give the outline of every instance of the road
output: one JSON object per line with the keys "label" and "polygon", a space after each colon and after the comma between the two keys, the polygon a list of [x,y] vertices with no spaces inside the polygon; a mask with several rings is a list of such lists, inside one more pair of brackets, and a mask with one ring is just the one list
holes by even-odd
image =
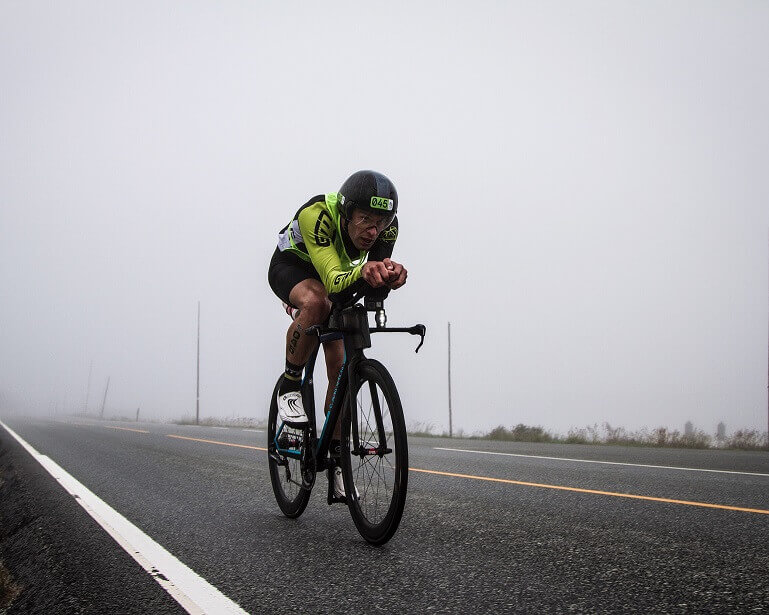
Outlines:
{"label": "road", "polygon": [[[246,612],[259,613],[277,609],[288,613],[497,612],[769,612],[769,453],[514,443],[435,438],[410,438],[409,498],[399,531],[385,547],[371,547],[360,538],[344,505],[327,506],[324,489],[316,489],[306,512],[299,520],[284,519],[274,502],[267,469],[265,432],[149,423],[123,423],[70,418],[56,420],[0,417],[7,425],[40,453],[47,456]],[[21,493],[35,505],[38,526],[76,568],[75,572],[52,571],[53,563],[23,573],[65,578],[72,574],[82,586],[62,580],[73,612],[107,612],[118,601],[121,612],[184,613],[183,609],[106,534],[2,427],[0,444],[5,465],[10,461]],[[24,546],[19,531],[2,548],[13,575],[15,560],[7,554]]]}

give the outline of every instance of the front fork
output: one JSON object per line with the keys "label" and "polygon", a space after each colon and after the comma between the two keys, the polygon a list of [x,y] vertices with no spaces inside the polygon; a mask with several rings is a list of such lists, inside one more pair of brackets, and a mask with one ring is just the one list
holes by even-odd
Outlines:
{"label": "front fork", "polygon": [[[347,393],[348,404],[344,411],[350,422],[350,452],[355,455],[360,447],[360,442],[357,409],[357,372],[360,361],[360,357],[354,357],[351,361],[348,373]],[[344,415],[341,420],[346,420]]]}
{"label": "front fork", "polygon": [[381,406],[376,384],[370,380],[361,385],[368,386],[371,398],[372,408],[377,429],[376,446],[372,446],[373,442],[366,441],[361,443],[358,418],[357,397],[358,392],[355,388],[355,381],[350,377],[349,392],[350,390],[348,412],[350,413],[351,431],[350,453],[361,458],[370,455],[382,456],[393,451],[387,445],[387,439],[383,419]]}

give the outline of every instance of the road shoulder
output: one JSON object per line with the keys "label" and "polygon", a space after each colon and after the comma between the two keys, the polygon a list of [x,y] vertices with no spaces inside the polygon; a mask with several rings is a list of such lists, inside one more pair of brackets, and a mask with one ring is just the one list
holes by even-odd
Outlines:
{"label": "road shoulder", "polygon": [[0,558],[20,591],[7,610],[6,614],[67,612],[90,613],[120,612],[125,613],[184,613],[183,609],[112,540],[78,504],[4,429],[0,429]]}

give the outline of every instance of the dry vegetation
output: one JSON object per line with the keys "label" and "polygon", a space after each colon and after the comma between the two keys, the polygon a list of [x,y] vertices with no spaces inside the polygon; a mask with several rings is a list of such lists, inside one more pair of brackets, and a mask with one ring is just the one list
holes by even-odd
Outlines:
{"label": "dry vegetation", "polygon": [[[600,428],[597,424],[581,428],[571,428],[565,436],[550,432],[539,426],[519,424],[509,428],[501,425],[484,434],[474,434],[473,438],[502,441],[610,445],[705,449],[716,448],[747,450],[769,450],[766,433],[762,434],[756,430],[739,430],[730,435],[721,437],[712,436],[699,429],[689,429],[684,433],[664,427],[631,431],[605,423]],[[414,436],[431,437],[448,437],[448,432],[437,433],[432,424],[415,423],[410,426],[409,433]],[[454,437],[465,437],[460,433]]]}

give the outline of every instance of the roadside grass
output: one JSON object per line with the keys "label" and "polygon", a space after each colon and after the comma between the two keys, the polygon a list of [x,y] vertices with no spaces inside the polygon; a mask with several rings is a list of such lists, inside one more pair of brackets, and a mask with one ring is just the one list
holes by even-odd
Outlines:
{"label": "roadside grass", "polygon": [[591,444],[601,444],[631,446],[708,449],[712,447],[714,441],[712,437],[701,430],[694,429],[688,433],[682,434],[677,430],[670,430],[665,427],[660,427],[650,430],[646,428],[633,432],[629,432],[623,427],[613,427],[608,423],[604,423],[601,430],[595,425],[580,429],[571,428],[563,441],[568,443]]}
{"label": "roadside grass", "polygon": [[[155,423],[157,424],[166,423],[178,425],[196,425],[212,427],[222,427],[245,428],[266,429],[267,422],[265,418],[243,417],[203,417],[197,424],[194,416],[189,415],[185,415],[178,419],[170,420],[151,418],[141,418],[141,422],[146,423]],[[114,421],[132,423],[136,422],[136,417],[117,414],[112,414],[102,417],[98,415],[84,413],[74,413],[69,415],[78,418],[84,418],[95,420]]]}
{"label": "roadside grass", "polygon": [[[508,428],[501,424],[487,432],[478,431],[468,434],[461,429],[454,432],[451,437],[459,439],[477,439],[495,441],[633,446],[644,447],[701,449],[724,449],[754,451],[769,451],[769,441],[766,434],[757,430],[741,429],[728,436],[718,438],[698,429],[689,429],[684,433],[661,426],[652,429],[646,428],[630,431],[622,427],[615,427],[606,421],[600,427],[596,424],[578,428],[570,428],[566,435],[551,432],[540,426],[531,426],[520,423]],[[193,416],[187,415],[169,422],[170,424],[259,429],[266,429],[267,419],[250,417],[203,417],[197,424]],[[449,438],[448,431],[438,429],[434,423],[412,421],[407,425],[407,433],[413,437],[436,438]],[[122,417],[113,417],[109,420],[135,420]]]}
{"label": "roadside grass", "polygon": [[769,450],[769,442],[766,432],[762,435],[756,430],[739,430],[727,439],[728,448],[742,450]]}
{"label": "roadside grass", "polygon": [[[727,436],[723,432],[722,425],[718,426],[721,435],[711,435],[688,424],[685,432],[662,426],[631,431],[623,427],[616,427],[605,421],[601,426],[594,424],[579,428],[571,427],[565,435],[550,431],[541,426],[533,426],[520,423],[510,427],[499,425],[486,432],[478,430],[470,433],[458,428],[450,437],[447,430],[438,428],[435,423],[412,421],[407,426],[407,433],[413,437],[436,438],[452,438],[461,439],[520,442],[631,446],[644,447],[698,449],[719,449],[753,451],[769,451],[769,438],[766,432],[748,429],[740,429]],[[197,425],[211,427],[227,427],[265,430],[267,426],[267,418],[243,417],[203,417],[196,423],[194,416],[185,415],[178,419],[167,421],[161,420],[143,419],[143,422],[166,422],[178,425]],[[134,422],[137,418],[113,414],[107,420]],[[97,419],[101,417],[76,412],[73,416],[84,416]]]}
{"label": "roadside grass", "polygon": [[[632,446],[645,447],[704,449],[724,449],[757,451],[769,449],[766,433],[762,434],[756,430],[738,430],[728,437],[718,438],[710,435],[699,429],[692,429],[685,433],[665,427],[649,428],[632,431],[606,423],[600,427],[596,424],[580,428],[571,428],[565,436],[553,433],[540,426],[531,426],[520,423],[509,428],[500,425],[485,433],[477,432],[469,436],[460,431],[452,436],[457,438],[523,442]],[[448,431],[439,432],[433,423],[412,422],[407,429],[409,435],[420,437],[448,437]]]}
{"label": "roadside grass", "polygon": [[553,442],[557,441],[557,437],[548,432],[540,426],[529,426],[518,423],[515,427],[508,429],[501,425],[493,429],[487,434],[481,437],[483,439],[509,441],[534,442]]}
{"label": "roadside grass", "polygon": [[407,427],[407,434],[417,437],[432,437],[436,438],[447,437],[450,435],[446,431],[439,433],[435,431],[436,428],[434,423],[411,422]]}
{"label": "roadside grass", "polygon": [[182,418],[171,421],[172,424],[183,425],[197,425],[211,427],[224,427],[243,428],[266,429],[267,422],[264,418],[242,417],[221,418],[219,417],[207,417],[201,418],[199,422],[196,422],[194,417],[188,416],[183,416]]}

